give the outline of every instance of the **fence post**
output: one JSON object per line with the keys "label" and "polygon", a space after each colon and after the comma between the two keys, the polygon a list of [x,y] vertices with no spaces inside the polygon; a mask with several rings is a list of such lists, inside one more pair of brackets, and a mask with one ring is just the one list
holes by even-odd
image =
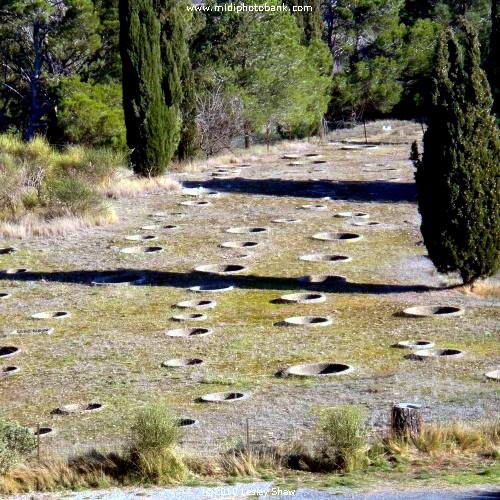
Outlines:
{"label": "fence post", "polygon": [[40,425],[38,422],[36,429],[37,427],[37,461],[39,465],[41,461],[41,446],[40,429]]}
{"label": "fence post", "polygon": [[246,418],[246,446],[248,451],[250,448],[250,435],[249,422],[249,418]]}

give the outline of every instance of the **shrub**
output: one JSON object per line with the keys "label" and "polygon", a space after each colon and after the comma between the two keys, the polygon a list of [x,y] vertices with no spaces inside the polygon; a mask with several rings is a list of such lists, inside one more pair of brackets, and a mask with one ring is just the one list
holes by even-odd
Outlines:
{"label": "shrub", "polygon": [[6,420],[0,419],[0,473],[5,473],[27,456],[36,448],[36,441],[34,436],[27,428],[20,425],[16,422],[11,422]]}
{"label": "shrub", "polygon": [[57,123],[62,140],[67,142],[84,144],[88,146],[99,147],[110,147],[120,149],[125,149],[125,128],[122,104],[121,86],[117,84],[94,84],[80,81],[78,77],[65,78],[60,84],[57,91],[60,97],[57,109]]}
{"label": "shrub", "polygon": [[87,184],[75,177],[57,177],[48,181],[47,188],[48,204],[49,208],[48,215],[49,218],[72,215],[73,216],[92,215],[96,215],[102,211],[104,205],[102,197]]}
{"label": "shrub", "polygon": [[155,403],[140,411],[137,415],[132,430],[130,453],[131,459],[135,466],[138,474],[142,480],[157,484],[168,484],[180,481],[186,476],[187,469],[182,459],[177,453],[175,447],[179,437],[179,429],[177,420],[163,404]]}
{"label": "shrub", "polygon": [[360,407],[343,405],[323,410],[320,416],[318,430],[320,440],[319,453],[319,459],[323,461],[325,467],[331,470],[341,470],[345,472],[350,472],[362,464],[366,459],[365,438],[366,440],[366,427],[364,423],[364,413]]}

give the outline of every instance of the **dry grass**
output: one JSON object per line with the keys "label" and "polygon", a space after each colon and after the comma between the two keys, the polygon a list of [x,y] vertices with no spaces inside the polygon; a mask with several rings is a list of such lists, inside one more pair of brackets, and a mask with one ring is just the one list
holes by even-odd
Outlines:
{"label": "dry grass", "polygon": [[75,216],[61,217],[46,221],[41,219],[34,214],[29,214],[25,216],[17,222],[0,222],[0,237],[7,239],[24,239],[33,236],[50,237],[55,236],[59,236],[71,233],[80,229],[95,226],[100,226],[117,222],[118,218],[114,209],[108,206],[106,211],[95,215],[90,215],[79,217]]}
{"label": "dry grass", "polygon": [[124,198],[131,198],[146,194],[154,194],[164,192],[175,192],[180,190],[181,186],[179,182],[169,177],[165,176],[154,178],[142,178],[131,176],[113,180],[98,188],[99,191],[109,198],[117,199]]}
{"label": "dry grass", "polygon": [[489,298],[500,299],[500,282],[497,281],[487,280],[476,281],[472,286],[464,287],[464,292],[474,294],[480,297]]}

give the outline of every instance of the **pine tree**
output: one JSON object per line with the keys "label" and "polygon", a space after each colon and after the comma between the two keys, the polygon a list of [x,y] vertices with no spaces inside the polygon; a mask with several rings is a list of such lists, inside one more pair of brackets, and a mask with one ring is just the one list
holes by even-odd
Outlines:
{"label": "pine tree", "polygon": [[171,115],[165,103],[162,90],[162,71],[160,49],[160,25],[152,0],[122,0],[119,7],[120,21],[120,46],[123,76],[122,80],[125,121],[127,132],[127,144],[131,151],[131,163],[136,173],[143,176],[158,175],[165,171],[173,153],[172,140],[172,127],[176,126],[171,121]]}
{"label": "pine tree", "polygon": [[416,176],[419,209],[422,217],[421,231],[430,257],[439,272],[459,272],[465,285],[479,278],[494,274],[500,266],[500,203],[498,185],[500,158],[500,144],[498,130],[490,112],[492,101],[486,76],[480,67],[480,52],[476,33],[465,24],[463,55],[451,29],[444,31],[438,43],[435,62],[433,98],[428,128],[424,136],[424,152],[422,157],[412,147],[412,156],[417,167]]}
{"label": "pine tree", "polygon": [[[323,22],[321,8],[321,0],[286,0],[284,3],[292,10],[298,25],[303,32],[303,42],[307,45],[314,39],[321,39],[323,35]],[[304,10],[298,10],[298,8],[304,8]],[[308,9],[312,6],[312,10]]]}

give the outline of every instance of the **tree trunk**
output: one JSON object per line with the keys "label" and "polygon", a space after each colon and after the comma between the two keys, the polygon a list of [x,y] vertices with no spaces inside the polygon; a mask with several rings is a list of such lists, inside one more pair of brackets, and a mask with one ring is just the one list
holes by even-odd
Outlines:
{"label": "tree trunk", "polygon": [[250,146],[250,134],[249,136],[248,132],[245,132],[244,140],[245,142],[245,149],[248,149]]}
{"label": "tree trunk", "polygon": [[38,130],[40,123],[40,119],[42,115],[42,107],[39,101],[39,82],[42,64],[42,35],[39,22],[36,20],[33,24],[33,43],[34,59],[33,70],[30,79],[31,106],[29,123],[24,135],[26,140],[31,140]]}
{"label": "tree trunk", "polygon": [[394,437],[402,438],[415,437],[419,435],[422,429],[423,424],[423,420],[421,412],[421,406],[417,404],[403,403],[398,403],[393,405],[391,412],[391,430]]}

